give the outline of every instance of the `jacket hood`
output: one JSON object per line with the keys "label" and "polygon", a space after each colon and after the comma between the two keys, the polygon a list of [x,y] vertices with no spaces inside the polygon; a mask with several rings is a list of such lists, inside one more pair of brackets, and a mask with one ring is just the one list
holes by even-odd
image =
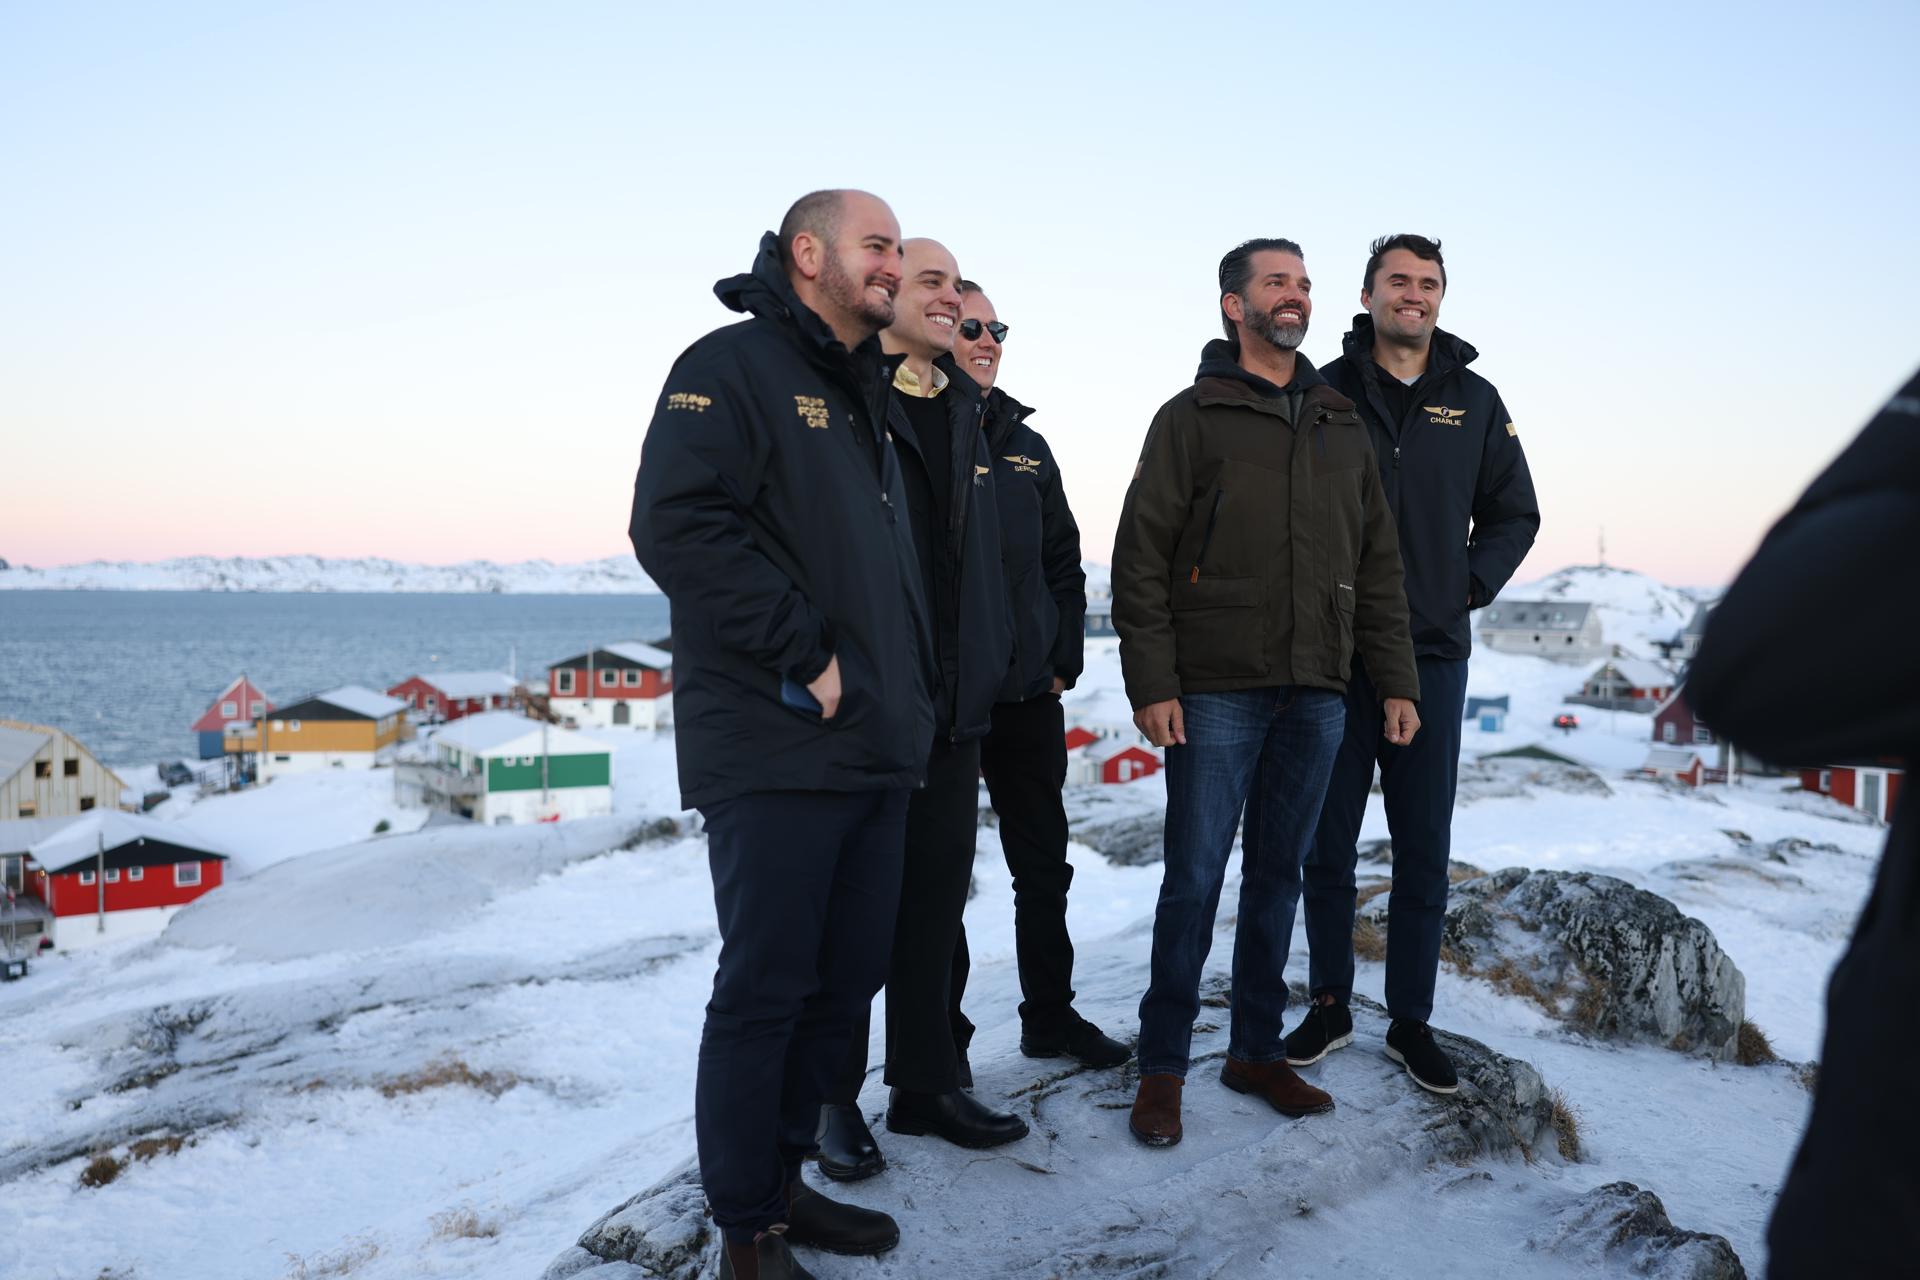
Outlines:
{"label": "jacket hood", "polygon": [[[763,235],[754,261],[748,272],[719,280],[714,287],[715,296],[729,309],[774,321],[794,329],[807,346],[821,350],[846,350],[825,320],[799,299],[780,260],[778,235],[770,231]],[[877,348],[877,340],[870,338],[859,345],[863,349],[871,345]]]}
{"label": "jacket hood", "polygon": [[[1239,365],[1240,348],[1237,341],[1230,339],[1212,339],[1204,345],[1195,378],[1196,382],[1204,379],[1215,378],[1238,382],[1265,396],[1278,396],[1286,390],[1255,374],[1250,373]],[[1324,382],[1317,369],[1303,354],[1296,351],[1293,389],[1302,390]]]}
{"label": "jacket hood", "polygon": [[[1465,367],[1478,357],[1477,349],[1456,335],[1436,328],[1432,339],[1429,372],[1439,374]],[[1355,316],[1349,331],[1342,339],[1342,353],[1360,369],[1366,366],[1359,361],[1370,359],[1375,339],[1375,328],[1371,315],[1363,312]]]}
{"label": "jacket hood", "polygon": [[986,411],[987,433],[990,444],[996,447],[1012,434],[1013,429],[1033,413],[1034,409],[1021,403],[996,386],[986,393]]}

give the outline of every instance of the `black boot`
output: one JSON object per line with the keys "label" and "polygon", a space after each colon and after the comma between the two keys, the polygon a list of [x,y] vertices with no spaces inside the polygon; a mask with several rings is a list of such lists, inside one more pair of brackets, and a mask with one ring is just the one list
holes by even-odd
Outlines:
{"label": "black boot", "polygon": [[1028,1126],[1018,1116],[990,1108],[970,1094],[957,1088],[938,1094],[917,1093],[894,1088],[885,1120],[889,1130],[901,1134],[938,1136],[960,1146],[970,1148],[990,1148],[1017,1140],[1028,1135]]}
{"label": "black boot", "polygon": [[1045,1030],[1023,1029],[1020,1047],[1023,1055],[1032,1058],[1071,1057],[1088,1067],[1103,1068],[1121,1065],[1133,1056],[1132,1050],[1122,1043],[1107,1036],[1093,1023],[1069,1010],[1057,1027]]}
{"label": "black boot", "polygon": [[900,1235],[897,1223],[886,1213],[833,1201],[797,1179],[787,1185],[788,1217],[787,1238],[791,1243],[846,1255],[870,1255],[884,1252],[897,1245]]}
{"label": "black boot", "polygon": [[817,1162],[821,1172],[830,1179],[846,1182],[857,1181],[874,1176],[886,1169],[886,1162],[859,1108],[855,1105],[823,1103],[817,1138],[819,1146]]}
{"label": "black boot", "polygon": [[776,1226],[746,1245],[723,1240],[719,1280],[815,1280],[814,1276],[794,1259],[783,1234],[784,1226]]}

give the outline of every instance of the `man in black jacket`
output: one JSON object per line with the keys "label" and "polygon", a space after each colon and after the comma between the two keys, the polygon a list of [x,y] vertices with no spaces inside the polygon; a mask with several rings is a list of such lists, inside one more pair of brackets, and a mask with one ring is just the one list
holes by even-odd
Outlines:
{"label": "man in black jacket", "polygon": [[[954,356],[963,371],[986,390],[986,436],[995,486],[1009,608],[1013,621],[1014,660],[992,712],[992,729],[982,743],[982,770],[999,823],[1001,844],[1014,884],[1016,953],[1021,987],[1021,1050],[1031,1058],[1071,1057],[1088,1066],[1109,1067],[1125,1062],[1132,1052],[1072,1009],[1073,950],[1065,916],[1073,868],[1067,859],[1068,829],[1062,795],[1067,765],[1061,695],[1082,673],[1086,596],[1079,535],[1050,447],[1026,421],[1032,411],[996,385],[1007,328],[978,284],[961,281],[962,319]],[[956,953],[951,995],[956,1041],[964,1054],[974,1028],[959,1010],[969,964],[964,929]]]}
{"label": "man in black jacket", "polygon": [[933,726],[927,622],[900,470],[884,435],[890,367],[874,334],[891,320],[901,279],[899,224],[883,201],[861,192],[822,191],[802,198],[764,239],[752,271],[716,285],[721,302],[754,318],[708,334],[677,359],[657,404],[636,479],[630,533],[639,560],[672,602],[678,766],[684,804],[704,814],[722,949],[702,1036],[696,1091],[696,1134],[703,1185],[724,1240],[722,1277],[804,1277],[788,1242],[852,1253],[878,1253],[899,1239],[891,1217],[826,1200],[800,1180],[800,1162],[813,1148],[817,1112],[845,1055],[854,1015],[868,1005],[885,975],[902,872],[908,791],[921,779]]}
{"label": "man in black jacket", "polygon": [[[1765,760],[1816,766],[1920,759],[1920,558],[1920,375],[1914,376],[1774,528],[1713,613],[1686,682],[1689,703],[1716,732]],[[1811,1120],[1768,1225],[1769,1275],[1775,1278],[1910,1275],[1920,1252],[1920,1114],[1912,1105],[1912,1069],[1920,1048],[1920,811],[1910,792],[1902,791],[1870,899],[1829,982],[1826,1027]]]}
{"label": "man in black jacket", "polygon": [[1390,1024],[1386,1051],[1421,1087],[1448,1094],[1457,1088],[1456,1072],[1429,1032],[1448,882],[1450,837],[1471,637],[1469,611],[1491,602],[1520,564],[1539,529],[1537,503],[1516,428],[1493,385],[1466,368],[1478,355],[1472,346],[1435,326],[1447,279],[1439,243],[1413,234],[1376,239],[1363,277],[1362,313],[1344,339],[1343,355],[1322,369],[1326,380],[1358,404],[1379,457],[1382,480],[1399,535],[1425,731],[1408,746],[1382,741],[1380,703],[1360,663],[1347,690],[1347,725],[1303,877],[1313,1005],[1286,1042],[1288,1063],[1305,1066],[1350,1043],[1357,839],[1377,761],[1393,853],[1386,988]]}
{"label": "man in black jacket", "polygon": [[[933,732],[926,737],[926,785],[913,794],[907,813],[907,857],[886,988],[886,1082],[892,1086],[886,1124],[893,1133],[940,1136],[965,1147],[992,1147],[1027,1135],[1020,1117],[987,1106],[962,1089],[958,1057],[949,1019],[950,976],[975,855],[981,740],[990,728],[993,703],[1006,675],[1011,651],[997,519],[982,424],[984,405],[979,388],[952,362],[951,349],[960,319],[959,272],[952,254],[934,240],[907,240],[895,320],[881,335],[885,350],[903,357],[895,371],[888,422],[905,481],[906,505],[932,620],[935,660]],[[867,1064],[865,1024],[857,1024],[848,1062],[821,1116],[821,1169],[831,1178],[862,1178],[885,1166],[855,1103]]]}

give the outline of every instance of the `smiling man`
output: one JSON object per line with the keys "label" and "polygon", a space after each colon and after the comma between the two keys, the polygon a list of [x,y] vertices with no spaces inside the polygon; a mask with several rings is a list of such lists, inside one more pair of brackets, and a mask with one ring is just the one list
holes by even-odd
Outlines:
{"label": "smiling man", "polygon": [[902,271],[899,225],[885,202],[859,191],[820,191],[802,198],[762,243],[752,270],[715,286],[722,303],[753,318],[706,335],[676,360],[655,409],[636,476],[630,533],[638,558],[672,603],[677,759],[684,805],[703,813],[722,946],[700,1045],[694,1119],[702,1184],[724,1241],[720,1275],[728,1280],[786,1280],[807,1275],[790,1253],[789,1241],[852,1254],[881,1252],[899,1240],[890,1216],[828,1201],[801,1181],[801,1160],[813,1150],[818,1110],[846,1056],[849,1033],[885,977],[902,874],[908,793],[922,777],[933,724],[925,656],[929,639],[900,469],[884,435],[890,370],[875,334],[894,318]]}
{"label": "smiling man", "polygon": [[1410,742],[1421,723],[1399,556],[1373,450],[1352,401],[1327,384],[1297,350],[1311,318],[1310,281],[1297,243],[1265,238],[1238,245],[1219,264],[1220,307],[1227,338],[1206,345],[1194,382],[1163,405],[1150,426],[1114,541],[1113,608],[1125,682],[1139,730],[1166,753],[1167,798],[1163,875],[1153,931],[1150,986],[1140,1005],[1139,1086],[1129,1125],[1141,1142],[1162,1147],[1182,1138],[1181,1101],[1204,967],[1230,850],[1244,810],[1243,875],[1235,929],[1230,1037],[1220,1083],[1293,1116],[1328,1111],[1334,1102],[1287,1067],[1280,1029],[1288,995],[1284,977],[1301,870],[1345,723],[1344,695],[1355,650],[1364,655],[1382,703],[1375,720],[1390,742]]}
{"label": "smiling man", "polygon": [[[932,617],[935,722],[926,742],[926,784],[912,796],[907,813],[907,855],[887,984],[885,1078],[891,1089],[886,1126],[895,1133],[940,1136],[965,1147],[991,1147],[1026,1136],[1027,1126],[1016,1115],[989,1107],[964,1089],[949,1016],[951,975],[975,854],[982,738],[991,727],[994,702],[1008,670],[1011,644],[996,508],[982,424],[984,404],[980,389],[951,358],[962,310],[958,264],[943,245],[917,238],[905,243],[902,283],[893,322],[880,336],[886,351],[902,357],[894,376],[888,421],[905,480],[907,513],[918,553],[919,577]],[[857,1026],[849,1060],[822,1116],[820,1168],[830,1176],[850,1180],[877,1172],[885,1163],[855,1104],[866,1066],[867,1035]]]}
{"label": "smiling man", "polygon": [[1448,283],[1439,241],[1399,234],[1373,241],[1360,296],[1363,308],[1324,376],[1358,405],[1378,456],[1387,499],[1399,534],[1425,730],[1413,745],[1383,743],[1371,664],[1360,663],[1347,690],[1345,732],[1305,873],[1305,921],[1311,952],[1310,983],[1315,1003],[1286,1042],[1290,1064],[1307,1065],[1350,1043],[1357,839],[1377,763],[1393,852],[1386,987],[1390,1024],[1385,1050],[1423,1089],[1445,1093],[1457,1089],[1457,1073],[1429,1030],[1449,881],[1450,834],[1471,637],[1469,611],[1491,602],[1524,558],[1540,525],[1537,503],[1515,425],[1493,385],[1467,368],[1478,354],[1472,346],[1435,326]]}

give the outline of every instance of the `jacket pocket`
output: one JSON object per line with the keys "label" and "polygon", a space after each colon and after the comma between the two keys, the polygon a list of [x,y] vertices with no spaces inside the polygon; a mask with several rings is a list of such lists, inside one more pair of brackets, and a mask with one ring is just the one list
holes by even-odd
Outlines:
{"label": "jacket pocket", "polygon": [[1335,637],[1337,646],[1336,659],[1336,674],[1341,681],[1350,680],[1355,642],[1354,621],[1357,595],[1351,582],[1336,580],[1332,593],[1336,626]]}
{"label": "jacket pocket", "polygon": [[1180,576],[1171,585],[1172,618],[1175,636],[1175,667],[1182,679],[1207,680],[1263,677],[1271,668],[1266,652],[1265,600],[1268,586],[1258,577],[1201,577],[1196,581]]}

